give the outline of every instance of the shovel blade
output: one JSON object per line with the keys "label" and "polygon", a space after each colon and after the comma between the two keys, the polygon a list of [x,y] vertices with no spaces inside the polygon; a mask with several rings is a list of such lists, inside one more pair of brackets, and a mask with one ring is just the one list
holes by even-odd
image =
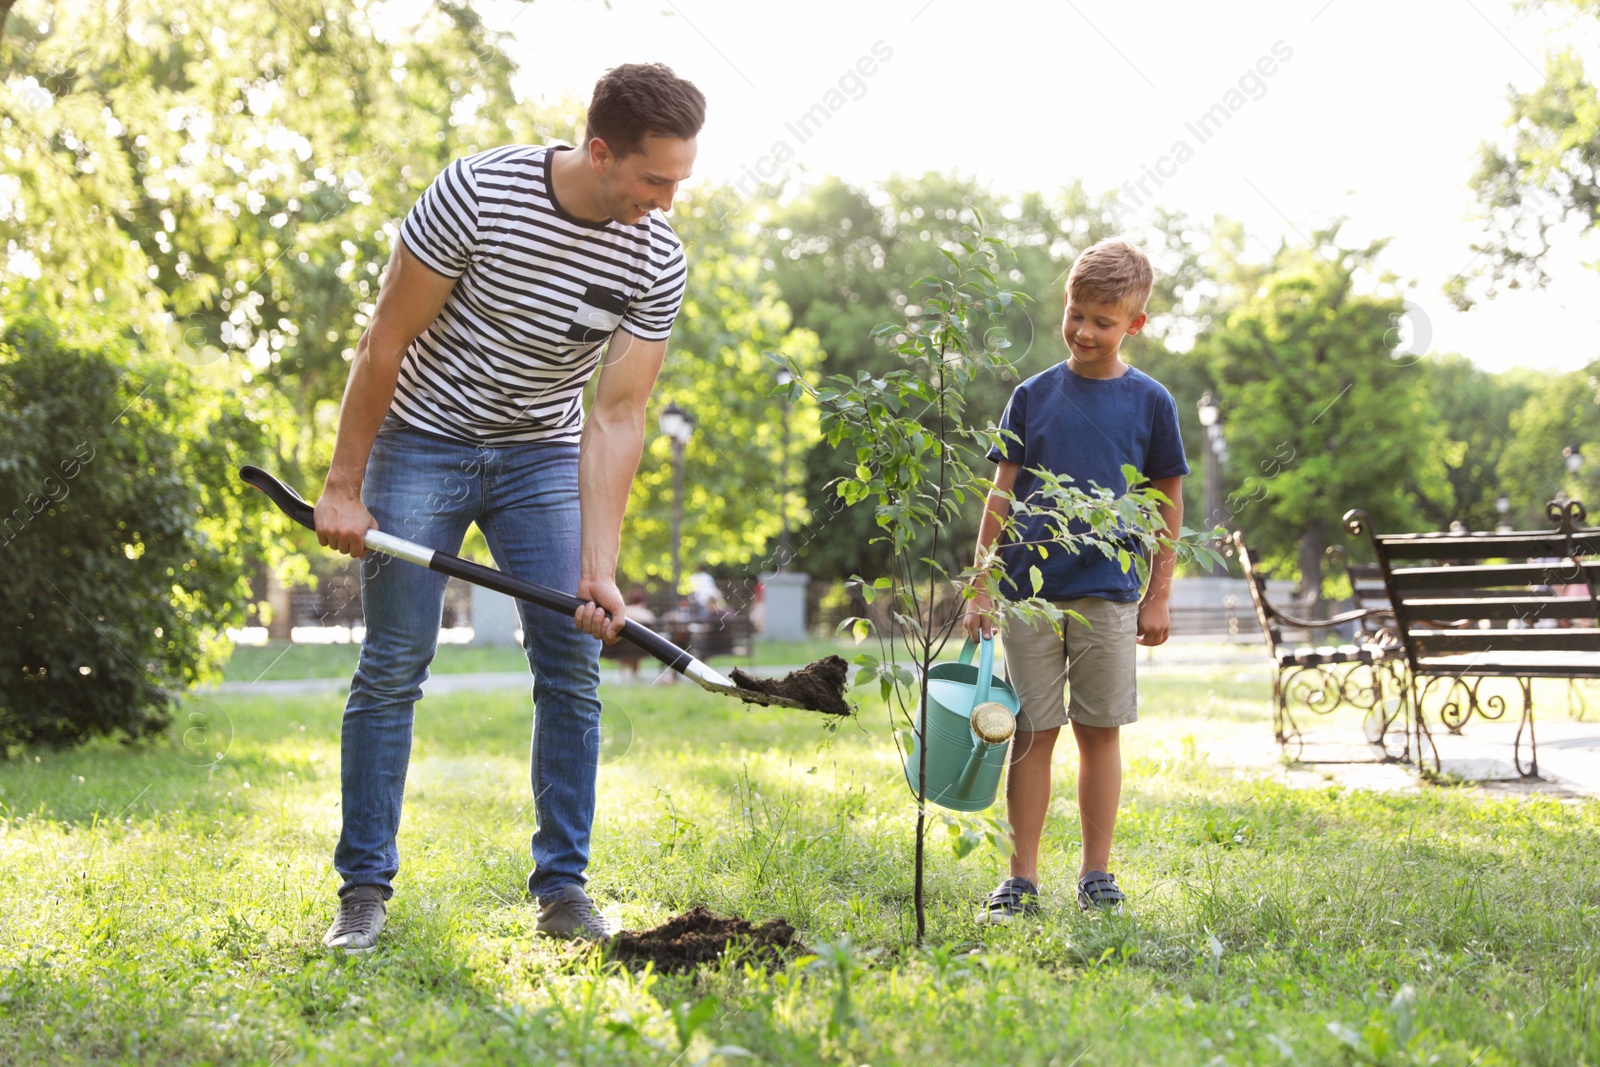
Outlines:
{"label": "shovel blade", "polygon": [[768,706],[786,707],[801,710],[816,710],[801,702],[793,699],[764,693],[740,687],[730,679],[698,660],[693,660],[682,672],[707,691],[734,697],[743,701]]}

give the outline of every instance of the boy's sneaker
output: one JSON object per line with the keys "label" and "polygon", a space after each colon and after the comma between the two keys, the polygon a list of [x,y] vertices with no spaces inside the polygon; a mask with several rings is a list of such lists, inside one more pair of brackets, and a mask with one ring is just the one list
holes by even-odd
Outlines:
{"label": "boy's sneaker", "polygon": [[605,943],[616,933],[616,925],[599,913],[582,887],[574,883],[564,886],[556,896],[542,899],[535,927],[536,934],[556,938],[581,938]]}
{"label": "boy's sneaker", "polygon": [[1077,897],[1080,908],[1086,911],[1099,910],[1116,914],[1122,911],[1125,898],[1123,893],[1117,885],[1114,875],[1104,871],[1091,871],[1081,878],[1078,886]]}
{"label": "boy's sneaker", "polygon": [[386,903],[381,890],[375,886],[354,886],[341,896],[335,920],[325,936],[324,941],[326,947],[352,954],[369,952],[375,947],[378,936],[386,921]]}
{"label": "boy's sneaker", "polygon": [[1013,877],[1005,880],[991,893],[976,915],[976,922],[980,925],[1000,925],[1008,923],[1015,917],[1021,915],[1025,916],[1037,914],[1039,910],[1038,891],[1033,883],[1024,878]]}

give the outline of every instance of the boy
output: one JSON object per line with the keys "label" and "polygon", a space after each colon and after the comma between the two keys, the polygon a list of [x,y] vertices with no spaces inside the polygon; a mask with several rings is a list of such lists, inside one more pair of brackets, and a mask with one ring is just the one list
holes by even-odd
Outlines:
{"label": "boy", "polygon": [[[1017,600],[1031,595],[1030,567],[1038,567],[1044,579],[1039,595],[1087,620],[1063,618],[1060,636],[1047,621],[1002,621],[1007,677],[1021,699],[1007,782],[1007,810],[1015,835],[1009,877],[991,894],[977,916],[980,923],[1002,923],[1038,908],[1038,851],[1050,799],[1052,754],[1060,727],[1070,720],[1079,755],[1078,798],[1083,847],[1076,894],[1080,907],[1119,910],[1124,897],[1108,867],[1121,780],[1119,729],[1136,720],[1136,644],[1159,645],[1168,637],[1172,550],[1158,552],[1142,600],[1137,577],[1093,548],[1073,555],[1058,548],[1043,557],[1025,542],[1048,539],[1049,515],[1025,514],[999,550],[1006,572],[1000,591]],[[1012,498],[1026,502],[1039,490],[1038,469],[1069,477],[1082,489],[1094,484],[1123,494],[1122,464],[1132,464],[1173,503],[1160,509],[1168,538],[1176,538],[1181,520],[1181,480],[1188,470],[1179,433],[1176,403],[1164,387],[1120,359],[1120,343],[1142,329],[1154,274],[1144,253],[1114,238],[1092,246],[1075,261],[1066,284],[1063,334],[1070,358],[1016,387],[1000,424],[1014,435],[988,453],[998,467],[978,537],[977,560],[981,567],[991,556]],[[993,602],[982,589],[969,603],[965,625],[970,638],[994,632]],[[1070,687],[1070,706],[1064,706],[1063,682]]]}

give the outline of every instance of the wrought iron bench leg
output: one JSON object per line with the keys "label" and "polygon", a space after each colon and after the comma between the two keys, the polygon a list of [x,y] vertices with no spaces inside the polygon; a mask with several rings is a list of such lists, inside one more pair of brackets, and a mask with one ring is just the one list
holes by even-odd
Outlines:
{"label": "wrought iron bench leg", "polygon": [[[1397,670],[1394,664],[1382,661],[1374,661],[1371,667],[1376,710],[1380,717],[1382,730],[1380,741],[1387,762],[1411,763],[1412,743],[1412,717],[1410,709],[1409,687],[1403,670]],[[1397,756],[1390,755],[1387,738],[1397,719],[1402,725],[1402,752]],[[1393,714],[1389,713],[1385,694],[1392,688],[1395,694],[1393,699],[1397,702]]]}
{"label": "wrought iron bench leg", "polygon": [[1292,758],[1298,759],[1303,751],[1303,741],[1298,727],[1288,707],[1288,694],[1284,682],[1284,672],[1282,668],[1275,667],[1272,679],[1273,690],[1275,739],[1286,752],[1293,746]]}
{"label": "wrought iron bench leg", "polygon": [[[1523,692],[1523,713],[1514,742],[1514,764],[1517,771],[1523,778],[1538,778],[1538,768],[1531,678],[1517,678]],[[1528,736],[1530,764],[1525,769],[1521,759],[1521,741],[1525,729]]]}
{"label": "wrought iron bench leg", "polygon": [[[1442,772],[1442,764],[1438,751],[1426,722],[1423,700],[1427,689],[1431,687],[1431,681],[1427,684],[1421,684],[1419,679],[1414,675],[1410,678],[1411,704],[1414,717],[1416,749],[1416,763],[1419,769],[1424,768],[1428,751],[1432,752],[1434,773]],[[1427,747],[1423,748],[1426,740]]]}

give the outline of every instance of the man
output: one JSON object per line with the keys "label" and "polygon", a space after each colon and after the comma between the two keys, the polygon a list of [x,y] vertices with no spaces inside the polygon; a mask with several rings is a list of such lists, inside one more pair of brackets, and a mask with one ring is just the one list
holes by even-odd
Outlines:
{"label": "man", "polygon": [[[332,465],[315,512],[319,542],[362,559],[366,531],[377,528],[448,553],[458,551],[469,523],[479,524],[500,569],[587,600],[572,618],[519,603],[536,698],[531,773],[536,818],[529,889],[540,905],[536,928],[541,935],[607,940],[613,931],[585,893],[599,744],[598,655],[601,640],[616,641],[626,610],[614,577],[624,510],[643,445],[646,409],[684,289],[686,270],[681,244],[663,217],[693,166],[705,98],[665,66],[628,64],[609,71],[595,87],[581,149],[511,145],[455,161],[438,176],[405,219],[344,393]],[[436,647],[446,578],[377,554],[363,562],[362,583],[367,632],[344,714],[341,769],[343,827],[333,861],[343,879],[337,916],[324,941],[331,948],[360,953],[375,946],[400,862],[396,844],[416,700]],[[581,405],[585,385],[598,368],[600,377],[587,419]]]}

